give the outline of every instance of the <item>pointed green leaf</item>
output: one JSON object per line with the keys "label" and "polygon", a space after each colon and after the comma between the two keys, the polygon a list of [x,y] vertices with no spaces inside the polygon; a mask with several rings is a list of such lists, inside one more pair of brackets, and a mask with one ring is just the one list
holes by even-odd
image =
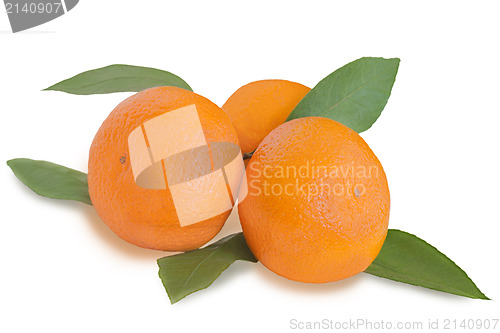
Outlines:
{"label": "pointed green leaf", "polygon": [[398,230],[391,229],[388,233],[386,240],[379,254],[373,263],[369,266],[365,272],[374,275],[396,281],[424,287],[435,290],[472,298],[483,299],[488,299],[478,288],[462,269],[437,249],[414,235]]}
{"label": "pointed green leaf", "polygon": [[241,260],[253,262],[258,262],[248,248],[241,232],[226,237],[204,248],[158,259],[159,271],[159,275],[166,290],[172,304],[177,302],[186,296],[192,293],[208,287],[218,278],[220,274],[232,264],[235,260]]}
{"label": "pointed green leaf", "polygon": [[396,58],[392,59],[374,58],[367,57],[356,60],[340,68],[323,79],[302,99],[290,114],[287,120],[311,116],[326,117],[337,121],[358,132],[366,131],[377,120],[385,106],[391,93],[399,65],[400,60]]}
{"label": "pointed green leaf", "polygon": [[102,94],[118,92],[137,92],[149,88],[161,86],[173,86],[192,91],[191,87],[183,80],[179,77],[169,72],[152,68],[126,65],[112,65],[84,72],[66,80],[60,82],[44,90],[52,90],[81,95],[98,94]]}
{"label": "pointed green leaf", "polygon": [[92,205],[88,191],[87,175],[84,173],[52,163],[44,161],[40,161],[23,158],[19,158],[8,161],[7,163],[18,179],[36,193],[42,196],[57,199],[62,199],[79,201],[87,204]]}

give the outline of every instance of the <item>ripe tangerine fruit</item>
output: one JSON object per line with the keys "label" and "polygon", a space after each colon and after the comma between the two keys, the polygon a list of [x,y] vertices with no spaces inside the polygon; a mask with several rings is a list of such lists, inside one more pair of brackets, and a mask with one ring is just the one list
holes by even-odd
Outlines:
{"label": "ripe tangerine fruit", "polygon": [[311,89],[299,83],[283,80],[260,80],[248,84],[235,91],[221,108],[228,114],[237,132],[241,147],[243,153],[249,153],[255,150],[261,141],[275,128],[282,124],[291,112],[300,101]]}
{"label": "ripe tangerine fruit", "polygon": [[[189,91],[174,87],[156,87],[139,92],[120,103],[105,120],[95,136],[89,152],[88,177],[89,192],[92,203],[98,214],[111,230],[124,240],[144,248],[169,251],[188,251],[199,247],[213,238],[221,229],[230,213],[231,209],[196,223],[184,226],[180,226],[179,211],[175,206],[171,188],[157,189],[154,176],[146,187],[137,185],[145,180],[134,176],[134,163],[143,163],[139,157],[136,162],[131,161],[132,148],[129,143],[131,135],[134,130],[141,135],[141,126],[151,120],[167,114],[172,115],[174,110],[194,105],[202,129],[201,140],[206,140],[207,146],[213,149],[217,143],[230,143],[239,148],[237,135],[227,115],[217,106],[206,98]],[[179,177],[191,176],[186,170],[189,166],[198,173],[201,166],[182,161],[184,167]],[[206,202],[215,204],[220,198],[219,193],[207,193]],[[204,187],[201,180],[190,185],[192,190],[197,191],[198,187]],[[166,129],[158,127],[157,134],[161,136]],[[191,138],[188,132],[186,137],[177,139],[183,142]],[[194,210],[199,208],[188,204],[188,208]],[[193,152],[201,156],[198,149]],[[152,147],[148,146],[150,156]],[[167,163],[165,158],[161,163]]]}
{"label": "ripe tangerine fruit", "polygon": [[305,117],[286,122],[271,132],[258,147],[247,167],[248,194],[240,204],[238,210],[244,236],[252,252],[260,262],[275,273],[291,280],[314,283],[322,283],[343,279],[364,271],[377,256],[387,235],[390,203],[390,196],[386,176],[380,162],[366,143],[356,132],[334,120],[318,117]]}

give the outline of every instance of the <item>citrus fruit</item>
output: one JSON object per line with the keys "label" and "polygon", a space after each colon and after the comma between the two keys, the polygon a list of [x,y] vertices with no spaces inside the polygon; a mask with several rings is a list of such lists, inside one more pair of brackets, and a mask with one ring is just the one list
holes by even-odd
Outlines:
{"label": "citrus fruit", "polygon": [[367,144],[356,132],[336,121],[319,117],[305,117],[286,122],[271,132],[258,147],[247,167],[248,194],[241,202],[238,209],[244,236],[252,252],[262,264],[279,275],[295,281],[321,283],[344,279],[365,270],[377,256],[387,235],[390,201],[389,191],[385,173],[379,161]]}
{"label": "citrus fruit", "polygon": [[282,124],[301,99],[310,91],[310,88],[298,83],[285,80],[262,80],[250,83],[240,88],[230,96],[222,108],[227,113],[235,128],[239,138],[241,148],[243,153],[249,153],[255,150],[261,141],[275,128]]}
{"label": "citrus fruit", "polygon": [[88,177],[89,191],[92,203],[101,219],[121,238],[136,245],[147,248],[170,251],[185,251],[197,248],[209,241],[219,232],[229,215],[235,200],[231,192],[237,192],[231,181],[243,166],[237,135],[227,115],[217,106],[207,99],[190,91],[174,87],[158,87],[142,91],[121,102],[106,119],[95,136],[89,152]]}

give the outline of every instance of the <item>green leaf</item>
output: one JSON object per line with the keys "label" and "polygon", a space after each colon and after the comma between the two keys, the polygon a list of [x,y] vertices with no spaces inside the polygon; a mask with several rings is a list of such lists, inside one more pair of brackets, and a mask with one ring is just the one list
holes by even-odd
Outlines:
{"label": "green leaf", "polygon": [[387,237],[381,251],[375,260],[365,271],[367,273],[396,281],[424,287],[435,290],[472,298],[481,299],[488,299],[478,288],[462,269],[437,249],[414,235],[398,230],[391,229],[388,233]]}
{"label": "green leaf", "polygon": [[220,274],[232,264],[235,260],[243,260],[253,262],[258,262],[247,247],[242,232],[230,235],[204,248],[158,259],[159,271],[159,275],[166,290],[172,304],[177,302],[186,296],[192,293],[208,287],[218,278]]}
{"label": "green leaf", "polygon": [[[366,273],[400,282],[467,297],[482,299],[488,299],[477,287],[462,269],[438,250],[414,235],[398,230],[390,229],[384,244],[380,253],[371,266],[366,269]],[[220,274],[236,260],[257,261],[248,248],[242,233],[241,232],[226,237],[211,245],[204,248],[168,257],[157,259],[160,270],[159,275],[168,294],[172,304],[177,302],[189,294],[208,287],[215,281]]]}
{"label": "green leaf", "polygon": [[84,72],[66,80],[60,82],[44,90],[52,90],[81,95],[100,94],[119,92],[137,92],[149,88],[161,86],[173,86],[192,91],[191,87],[183,80],[179,77],[169,72],[152,68],[126,65],[111,65],[109,66]]}
{"label": "green leaf", "polygon": [[337,121],[358,132],[362,132],[370,128],[380,115],[386,104],[392,89],[398,69],[400,60],[396,58],[388,59],[367,57],[356,60],[340,68],[326,77],[315,86],[298,104],[290,114],[286,121],[298,118],[312,116],[326,117]]}
{"label": "green leaf", "polygon": [[44,161],[40,161],[23,158],[19,158],[8,161],[7,164],[12,170],[18,179],[36,193],[42,196],[57,199],[62,199],[79,201],[87,204],[92,205],[88,191],[87,175],[84,173],[52,163]]}

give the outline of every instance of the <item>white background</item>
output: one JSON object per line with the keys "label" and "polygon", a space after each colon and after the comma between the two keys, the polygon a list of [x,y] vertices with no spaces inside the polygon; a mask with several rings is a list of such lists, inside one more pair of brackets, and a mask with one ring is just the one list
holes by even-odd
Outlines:
{"label": "white background", "polygon": [[[429,319],[483,319],[500,317],[498,273],[499,235],[499,100],[500,52],[498,48],[500,6],[497,1],[460,2],[340,1],[120,1],[83,0],[67,15],[23,33],[11,34],[6,14],[0,12],[0,110],[1,114],[0,191],[2,210],[0,252],[0,332],[156,332],[185,331],[289,332],[291,319],[302,321],[367,319],[373,321],[423,321],[425,328]],[[168,70],[184,78],[195,91],[220,105],[240,86],[255,80],[273,78],[293,80],[311,87],[333,70],[362,56],[400,57],[401,65],[391,97],[379,121],[362,135],[377,154],[388,176],[392,201],[390,227],[412,232],[437,247],[461,266],[492,301],[473,300],[398,283],[364,274],[336,283],[311,285],[288,281],[265,269],[261,264],[235,263],[210,287],[171,306],[158,276],[156,260],[165,253],[137,248],[119,239],[102,222],[91,207],[75,202],[56,201],[37,196],[17,180],[4,162],[15,157],[42,159],[85,171],[92,138],[107,115],[128,93],[93,96],[78,96],[40,90],[83,71],[117,63],[147,66]],[[237,215],[233,214],[219,237],[239,230]]]}

